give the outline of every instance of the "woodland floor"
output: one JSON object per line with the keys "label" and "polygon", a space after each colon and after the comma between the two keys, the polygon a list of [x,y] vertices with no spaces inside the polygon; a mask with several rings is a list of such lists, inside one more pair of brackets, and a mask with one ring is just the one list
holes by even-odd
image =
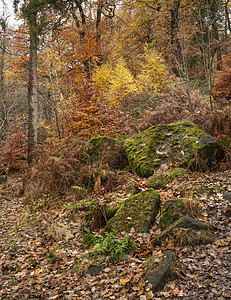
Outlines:
{"label": "woodland floor", "polygon": [[[170,199],[180,196],[180,192],[184,186],[185,196],[196,197],[203,211],[203,220],[209,223],[217,228],[215,241],[211,244],[192,247],[174,247],[170,245],[176,253],[181,267],[182,279],[168,283],[162,291],[154,293],[142,281],[146,268],[146,259],[154,253],[160,261],[163,250],[162,246],[154,249],[150,242],[155,233],[156,223],[148,234],[132,234],[137,244],[137,250],[127,256],[126,260],[113,263],[107,262],[98,276],[92,276],[81,271],[81,267],[88,261],[83,259],[80,266],[81,257],[88,251],[83,246],[81,240],[82,235],[81,231],[76,230],[72,238],[67,241],[61,239],[57,241],[46,233],[48,223],[57,218],[67,223],[67,210],[63,209],[46,213],[37,212],[31,213],[23,203],[24,199],[15,196],[15,187],[18,183],[16,178],[11,178],[6,185],[0,185],[0,299],[138,299],[142,300],[151,299],[231,299],[230,285],[231,279],[231,252],[230,248],[231,234],[230,217],[226,213],[231,200],[223,200],[223,194],[231,191],[231,171],[216,174],[195,174],[180,183],[176,182],[160,193],[162,198]],[[196,194],[191,193],[196,185],[202,188]],[[81,226],[73,222],[76,227]]]}

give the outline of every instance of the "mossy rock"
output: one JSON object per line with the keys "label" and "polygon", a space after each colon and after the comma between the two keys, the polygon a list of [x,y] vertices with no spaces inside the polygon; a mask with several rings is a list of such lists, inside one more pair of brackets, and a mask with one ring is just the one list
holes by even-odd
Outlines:
{"label": "mossy rock", "polygon": [[159,193],[152,189],[148,189],[127,199],[125,199],[121,206],[116,213],[114,217],[109,220],[106,226],[106,230],[109,231],[112,229],[114,229],[119,232],[123,232],[124,231],[129,232],[133,226],[136,232],[147,232],[151,224],[155,218],[159,211],[160,205],[160,197]]}
{"label": "mossy rock", "polygon": [[177,178],[184,176],[186,172],[186,170],[182,168],[172,168],[165,172],[158,171],[155,175],[151,176],[151,177],[147,183],[147,186],[151,188],[158,189],[162,189],[166,188],[167,184],[171,183],[173,181]]}
{"label": "mossy rock", "polygon": [[167,200],[164,205],[163,209],[160,215],[159,224],[160,229],[163,230],[164,230],[169,226],[185,215],[185,209],[184,200],[180,199],[176,199],[172,200]]}
{"label": "mossy rock", "polygon": [[146,283],[147,284],[151,283],[152,287],[152,291],[155,292],[160,290],[164,288],[165,284],[170,281],[174,280],[181,277],[181,276],[176,258],[174,252],[170,250],[165,250],[167,251],[164,251],[162,260],[158,267],[153,270],[149,272],[145,275],[144,279]]}
{"label": "mossy rock", "polygon": [[149,177],[163,164],[167,163],[170,158],[181,167],[185,167],[194,169],[198,168],[205,169],[211,165],[215,161],[219,159],[224,155],[219,145],[215,142],[214,138],[208,135],[197,126],[189,121],[182,121],[169,124],[162,124],[153,126],[142,132],[126,140],[124,146],[128,159],[129,163],[136,174],[142,177]]}
{"label": "mossy rock", "polygon": [[129,165],[125,150],[124,149],[122,141],[109,137],[103,136],[99,136],[101,137],[96,137],[90,140],[89,142],[89,146],[86,152],[89,156],[90,158],[90,162],[98,166],[104,166],[104,169],[106,165],[113,169],[120,169],[120,170],[125,168]]}
{"label": "mossy rock", "polygon": [[[211,196],[214,192],[214,187],[210,188],[207,185],[206,187],[206,182],[202,182],[200,183],[194,183],[193,186],[190,187],[190,190],[188,190],[187,195],[193,197],[197,197],[203,194],[208,194],[206,195]],[[186,184],[186,186],[182,186],[180,193],[181,195],[185,195],[185,191],[189,188]]]}
{"label": "mossy rock", "polygon": [[101,153],[106,150],[111,149],[115,149],[116,147],[119,143],[117,140],[109,137],[104,136],[101,136],[93,138],[89,141],[89,148],[87,149],[87,153],[90,157],[91,162],[95,162],[98,161],[99,158]]}
{"label": "mossy rock", "polygon": [[160,215],[159,222],[159,226],[162,231],[184,216],[189,215],[191,217],[201,217],[202,213],[201,207],[198,205],[197,201],[186,199],[174,199],[172,200],[166,200]]}
{"label": "mossy rock", "polygon": [[187,215],[178,220],[173,224],[169,226],[160,234],[153,240],[153,246],[160,245],[162,241],[166,238],[170,239],[174,244],[187,245],[194,245],[211,242],[213,240],[214,236],[213,232],[215,231],[215,228],[208,224],[204,222],[199,221]]}
{"label": "mossy rock", "polygon": [[6,182],[7,180],[7,176],[5,175],[0,175],[0,184],[2,184]]}

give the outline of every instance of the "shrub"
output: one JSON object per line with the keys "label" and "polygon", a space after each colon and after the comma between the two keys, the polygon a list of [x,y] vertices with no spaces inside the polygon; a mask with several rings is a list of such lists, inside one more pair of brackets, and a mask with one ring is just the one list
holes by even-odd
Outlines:
{"label": "shrub", "polygon": [[220,107],[216,105],[213,112],[211,112],[209,105],[205,97],[200,94],[199,91],[193,91],[190,95],[193,108],[193,112],[190,111],[188,105],[188,100],[186,91],[180,86],[175,86],[172,90],[163,94],[159,96],[159,101],[158,105],[154,108],[145,110],[141,119],[136,123],[132,123],[130,126],[130,133],[133,133],[145,130],[151,126],[161,124],[166,124],[185,119],[190,120],[197,125],[203,130],[209,134],[216,137],[219,135],[224,134],[230,135],[231,129],[231,109],[228,107]]}
{"label": "shrub", "polygon": [[24,171],[27,167],[27,138],[25,132],[22,128],[16,128],[16,130],[14,126],[14,130],[13,128],[7,132],[5,139],[0,142],[0,172],[4,173],[7,172],[20,171]]}

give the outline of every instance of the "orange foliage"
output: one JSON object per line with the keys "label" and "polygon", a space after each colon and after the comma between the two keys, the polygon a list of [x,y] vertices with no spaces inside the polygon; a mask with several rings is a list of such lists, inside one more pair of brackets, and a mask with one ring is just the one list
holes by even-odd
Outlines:
{"label": "orange foliage", "polygon": [[223,63],[223,70],[219,72],[218,77],[215,82],[212,92],[213,97],[215,101],[219,102],[223,100],[230,102],[231,100],[231,54],[229,54],[225,59]]}
{"label": "orange foliage", "polygon": [[12,126],[10,132],[9,130],[6,136],[5,140],[0,143],[0,168],[2,172],[6,172],[6,173],[14,171],[22,171],[26,169],[27,167],[27,140],[25,132],[22,128],[17,128],[16,126]]}

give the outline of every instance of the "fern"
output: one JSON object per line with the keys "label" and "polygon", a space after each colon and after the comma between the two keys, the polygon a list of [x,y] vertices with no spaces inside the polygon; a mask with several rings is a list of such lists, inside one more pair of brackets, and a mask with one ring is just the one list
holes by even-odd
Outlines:
{"label": "fern", "polygon": [[105,238],[101,235],[91,233],[89,229],[85,229],[87,232],[83,239],[85,245],[89,246],[92,245],[94,250],[91,252],[87,254],[87,258],[89,258],[93,256],[100,256],[104,255],[109,256],[110,261],[122,260],[126,258],[126,254],[136,249],[136,247],[135,243],[130,236],[126,236],[122,239],[117,238],[116,234],[117,233],[113,231],[108,233],[107,231],[105,234]]}

